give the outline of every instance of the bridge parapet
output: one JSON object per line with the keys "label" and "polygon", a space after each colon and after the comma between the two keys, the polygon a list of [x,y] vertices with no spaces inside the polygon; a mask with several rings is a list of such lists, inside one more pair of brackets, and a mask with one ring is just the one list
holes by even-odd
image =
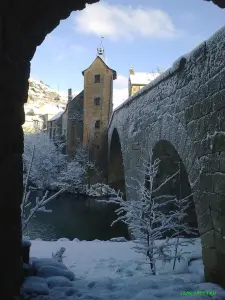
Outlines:
{"label": "bridge parapet", "polygon": [[[177,60],[172,67],[148,85],[131,97],[115,110],[111,119],[108,130],[108,136],[109,156],[114,157],[113,140],[113,132],[117,131],[120,143],[117,144],[120,150],[124,169],[124,178],[127,185],[126,189],[127,199],[138,196],[134,189],[135,185],[131,178],[138,179],[144,183],[144,173],[139,171],[143,158],[147,158],[149,151],[153,149],[157,143],[168,142],[176,151],[185,168],[190,186],[194,194],[193,198],[197,215],[199,229],[201,237],[206,279],[225,286],[225,272],[221,267],[221,261],[225,262],[225,221],[225,166],[225,37],[225,27],[216,33],[208,40],[199,45],[196,49]],[[172,153],[168,154],[172,160]]]}

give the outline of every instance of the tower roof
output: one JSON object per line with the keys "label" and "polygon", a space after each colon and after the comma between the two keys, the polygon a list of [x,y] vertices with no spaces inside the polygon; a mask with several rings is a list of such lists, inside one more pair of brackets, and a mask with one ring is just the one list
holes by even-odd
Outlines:
{"label": "tower roof", "polygon": [[99,59],[105,66],[107,68],[112,71],[113,75],[113,80],[117,79],[117,72],[116,71],[112,69],[108,66],[106,64],[102,59],[100,56],[97,56],[90,66],[86,69],[83,71],[82,72],[83,76],[84,74],[84,72],[90,68],[91,68],[91,67],[96,60]]}

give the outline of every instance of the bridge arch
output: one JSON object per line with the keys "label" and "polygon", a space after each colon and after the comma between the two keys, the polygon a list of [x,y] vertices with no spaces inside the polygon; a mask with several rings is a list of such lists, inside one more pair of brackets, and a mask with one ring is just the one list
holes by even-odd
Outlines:
{"label": "bridge arch", "polygon": [[[169,141],[165,140],[159,140],[155,145],[152,150],[152,159],[153,161],[158,158],[160,159],[158,174],[155,178],[155,187],[159,186],[161,183],[165,182],[166,178],[170,177],[178,171],[180,172],[163,186],[160,192],[163,195],[172,195],[177,197],[177,199],[181,199],[190,196],[189,201],[189,207],[186,211],[187,215],[184,219],[184,222],[186,222],[193,228],[198,228],[197,214],[196,211],[194,201],[192,194],[192,190],[186,169],[182,160],[175,148]],[[190,237],[197,237],[193,234],[184,234],[185,236]]]}
{"label": "bridge arch", "polygon": [[121,140],[117,129],[115,128],[114,127],[109,144],[108,167],[108,181],[109,185],[117,190],[119,190],[123,193],[124,197],[126,197],[125,178],[124,164],[122,151],[121,144]]}

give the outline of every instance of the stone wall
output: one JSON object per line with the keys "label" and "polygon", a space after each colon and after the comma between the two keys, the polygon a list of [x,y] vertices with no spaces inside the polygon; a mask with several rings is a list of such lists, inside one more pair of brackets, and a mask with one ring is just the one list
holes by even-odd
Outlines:
{"label": "stone wall", "polygon": [[67,108],[68,110],[67,131],[67,154],[71,159],[75,153],[78,146],[82,145],[83,141],[83,107],[84,103],[83,95],[84,95],[83,91],[77,95],[72,101],[68,102]]}
{"label": "stone wall", "polygon": [[[225,217],[225,59],[225,29],[224,27],[208,40],[200,45],[190,53],[178,59],[173,66],[148,85],[131,97],[127,101],[114,111],[109,128],[108,137],[109,149],[114,129],[119,133],[123,159],[126,183],[132,185],[130,178],[134,177],[144,183],[144,176],[139,170],[142,165],[142,160],[147,157],[150,149],[154,149],[155,145],[161,141],[167,141],[177,152],[187,172],[189,183],[194,194],[193,198],[195,206],[201,238],[206,280],[219,283],[225,287],[225,271],[223,267],[225,260]],[[127,198],[136,197],[135,191],[127,187],[126,192]]]}

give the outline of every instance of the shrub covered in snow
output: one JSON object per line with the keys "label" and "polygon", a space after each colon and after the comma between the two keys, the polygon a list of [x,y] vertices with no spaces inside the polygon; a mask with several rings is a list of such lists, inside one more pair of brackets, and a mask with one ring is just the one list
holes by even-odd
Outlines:
{"label": "shrub covered in snow", "polygon": [[[29,134],[25,135],[24,140],[24,153],[23,157],[24,161],[24,169],[27,174],[31,161],[32,160],[32,167],[29,176],[29,180],[36,188],[43,189],[49,188],[54,182],[58,180],[59,175],[65,167],[66,163],[66,157],[62,153],[60,147],[56,147],[52,140],[50,140],[46,133],[41,132],[37,134]],[[33,155],[33,161],[32,159]]]}
{"label": "shrub covered in snow", "polygon": [[[152,156],[150,153],[150,158],[148,162],[144,162],[144,166],[146,177],[144,184],[138,180],[138,197],[125,202],[118,191],[111,189],[111,194],[114,194],[114,198],[112,198],[107,202],[118,204],[120,207],[116,210],[118,217],[112,224],[112,225],[119,221],[121,221],[127,224],[129,230],[134,239],[135,245],[135,250],[145,255],[149,262],[151,270],[153,275],[156,275],[156,261],[161,260],[165,264],[173,260],[174,264],[173,268],[175,268],[176,261],[182,259],[184,254],[182,247],[186,245],[186,243],[194,243],[193,239],[189,239],[183,240],[184,234],[198,235],[198,230],[189,226],[184,220],[187,214],[186,212],[189,206],[189,199],[191,195],[183,199],[178,199],[174,196],[168,195],[160,195],[160,191],[164,185],[178,174],[180,170],[164,180],[158,187],[154,188],[154,180],[158,172],[160,162],[159,158],[152,162]],[[161,240],[161,244],[156,244],[156,240]],[[175,208],[168,210],[171,205]]]}

